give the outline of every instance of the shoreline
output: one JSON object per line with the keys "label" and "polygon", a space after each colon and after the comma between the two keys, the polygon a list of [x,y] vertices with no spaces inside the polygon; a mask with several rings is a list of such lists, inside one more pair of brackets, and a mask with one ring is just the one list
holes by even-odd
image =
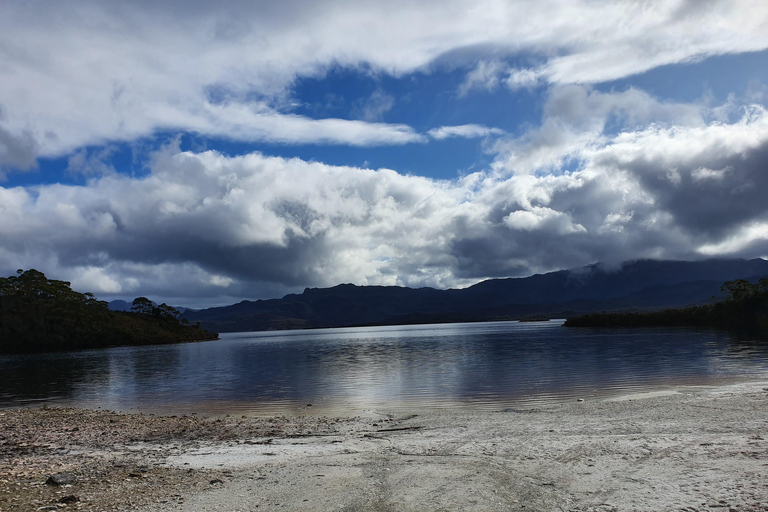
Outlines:
{"label": "shoreline", "polygon": [[485,401],[470,399],[463,401],[427,402],[419,400],[399,403],[326,403],[323,398],[309,402],[300,400],[277,402],[227,401],[176,403],[170,406],[160,403],[133,407],[95,406],[86,402],[68,401],[53,401],[42,399],[16,404],[0,404],[0,413],[23,409],[76,409],[134,415],[161,416],[189,416],[207,418],[242,416],[257,418],[309,416],[347,417],[364,416],[376,410],[383,410],[393,414],[409,414],[414,412],[439,414],[444,411],[490,413],[512,410],[550,408],[569,404],[578,401],[620,401],[626,396],[644,397],[680,393],[702,392],[714,389],[768,381],[768,374],[763,372],[756,375],[742,376],[727,375],[718,377],[706,376],[679,377],[662,381],[654,380],[640,383],[634,386],[610,386],[598,389],[593,388],[575,389],[570,387],[565,390],[555,389],[545,393],[523,397],[511,397],[507,400],[501,400],[495,397]]}
{"label": "shoreline", "polygon": [[[496,411],[458,410],[378,411],[352,417],[331,417],[313,414],[271,416],[161,416],[66,408],[7,409],[0,411],[0,512],[31,510],[138,510],[144,512],[174,510],[541,510],[603,511],[614,510],[768,510],[768,436],[768,379],[720,386],[655,390],[602,399]],[[77,482],[59,487],[44,482],[56,473],[72,474]]]}

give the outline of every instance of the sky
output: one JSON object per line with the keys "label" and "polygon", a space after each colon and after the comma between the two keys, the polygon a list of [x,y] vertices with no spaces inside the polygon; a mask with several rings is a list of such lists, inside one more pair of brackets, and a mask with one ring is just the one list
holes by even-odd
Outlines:
{"label": "sky", "polygon": [[105,300],[142,296],[180,306],[203,307],[284,295],[337,284],[464,287],[488,278],[517,277],[602,262],[610,266],[641,258],[692,260],[716,257],[768,258],[768,3],[760,0],[503,1],[187,0],[66,1],[10,0],[0,3],[0,276],[31,267]]}

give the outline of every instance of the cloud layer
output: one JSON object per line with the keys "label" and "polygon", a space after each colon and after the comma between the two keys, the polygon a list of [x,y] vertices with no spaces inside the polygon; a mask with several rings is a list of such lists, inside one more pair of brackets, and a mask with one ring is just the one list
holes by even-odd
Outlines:
{"label": "cloud layer", "polygon": [[[106,296],[130,295],[134,289],[165,298],[186,297],[225,302],[232,297],[267,297],[311,286],[327,286],[342,283],[456,287],[488,277],[522,275],[599,261],[614,262],[643,257],[666,258],[768,254],[768,213],[764,200],[768,186],[768,113],[758,105],[745,110],[738,122],[707,121],[708,111],[691,112],[687,125],[666,125],[661,122],[671,110],[688,112],[685,105],[662,105],[652,98],[632,93],[598,94],[585,87],[552,92],[541,132],[550,124],[562,129],[563,144],[549,149],[548,172],[536,172],[527,153],[541,146],[542,133],[507,140],[492,170],[471,174],[457,181],[438,181],[383,169],[373,170],[265,156],[259,153],[229,158],[216,152],[182,152],[172,143],[154,155],[149,176],[139,179],[108,173],[84,186],[51,185],[0,190],[0,229],[4,236],[0,256],[0,267],[7,272],[19,261],[72,276],[74,284]],[[609,135],[603,130],[604,120],[616,111],[636,117],[639,129]],[[587,107],[596,114],[589,122],[569,123],[573,109]],[[563,97],[569,97],[578,104],[564,109]]]}
{"label": "cloud layer", "polygon": [[[522,275],[591,263],[643,258],[693,258],[709,256],[768,256],[768,172],[768,121],[763,84],[750,85],[749,98],[730,97],[725,104],[712,107],[707,100],[669,101],[635,87],[609,92],[594,85],[666,65],[768,48],[768,4],[746,0],[594,1],[429,0],[420,2],[264,1],[185,2],[180,0],[108,2],[85,0],[74,2],[5,2],[0,7],[0,176],[37,167],[40,156],[61,157],[84,185],[45,184],[0,189],[0,274],[32,266],[105,297],[145,295],[180,305],[223,303],[342,283],[459,287],[490,277]],[[276,157],[249,150],[239,156],[210,151],[183,151],[173,139],[150,158],[146,175],[134,176],[112,164],[116,144],[169,133],[192,134],[232,142],[353,147],[398,146],[482,148],[484,163],[451,181],[314,161]],[[398,85],[363,89],[350,84],[346,118],[312,118],[296,105],[301,80],[321,79],[339,68],[358,76],[386,77]],[[410,124],[388,121],[409,108],[407,82],[453,76],[440,111]],[[526,118],[515,128],[466,115],[477,98],[505,98],[510,104],[493,105],[494,114],[529,112],[518,105],[535,100],[535,126]]]}
{"label": "cloud layer", "polygon": [[[505,84],[513,89],[537,84],[593,83],[631,75],[665,64],[684,62],[720,54],[768,49],[768,5],[746,0],[719,1],[611,2],[551,0],[544,2],[475,1],[371,2],[316,1],[246,2],[242,1],[196,2],[193,10],[183,1],[108,3],[86,0],[53,3],[41,9],[38,3],[6,2],[0,8],[0,111],[0,166],[17,169],[30,168],[30,155],[58,156],[105,141],[129,141],[161,131],[183,131],[247,141],[372,145],[423,142],[424,138],[407,126],[380,123],[380,118],[393,104],[383,93],[360,107],[360,120],[309,118],[291,113],[290,88],[298,77],[322,76],[330,67],[360,67],[397,76],[416,71],[427,71],[437,62],[459,63],[481,59],[459,92]],[[510,67],[503,58],[528,54],[530,66]]]}

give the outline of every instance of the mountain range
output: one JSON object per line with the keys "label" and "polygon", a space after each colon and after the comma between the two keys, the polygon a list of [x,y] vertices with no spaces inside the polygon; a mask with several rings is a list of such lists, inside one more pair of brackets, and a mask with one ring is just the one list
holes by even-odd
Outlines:
{"label": "mountain range", "polygon": [[254,331],[352,326],[484,321],[567,317],[577,314],[601,311],[649,310],[707,303],[724,297],[720,289],[724,282],[737,279],[755,280],[768,276],[768,260],[714,259],[694,262],[677,261],[639,260],[616,266],[597,264],[522,278],[490,279],[463,289],[410,288],[391,286],[360,286],[344,284],[328,288],[306,288],[302,294],[290,294],[280,299],[245,301],[228,306],[184,311],[182,317],[191,322],[199,322],[204,329],[216,332]]}

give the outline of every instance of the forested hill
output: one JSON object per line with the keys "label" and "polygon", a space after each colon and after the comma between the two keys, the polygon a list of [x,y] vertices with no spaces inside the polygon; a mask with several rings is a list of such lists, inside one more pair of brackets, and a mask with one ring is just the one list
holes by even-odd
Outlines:
{"label": "forested hill", "polygon": [[569,327],[671,327],[675,326],[717,328],[724,329],[752,338],[768,340],[768,278],[763,278],[753,284],[745,280],[738,280],[727,282],[723,285],[723,291],[729,293],[725,299],[714,304],[708,304],[683,308],[666,309],[652,312],[596,313],[569,318],[565,324]]}
{"label": "forested hill", "polygon": [[307,288],[302,294],[290,294],[281,299],[245,301],[230,306],[183,312],[183,317],[191,321],[200,321],[203,327],[221,332],[291,329],[361,325],[404,324],[522,319],[539,316],[558,318],[596,311],[665,308],[712,302],[713,296],[723,297],[720,291],[723,282],[738,279],[757,279],[768,276],[768,260],[714,259],[694,262],[640,260],[613,267],[596,265],[521,278],[491,279],[464,289],[439,290],[431,288],[415,289],[391,286],[359,286],[344,284],[328,288]]}
{"label": "forested hill", "polygon": [[90,293],[83,294],[73,291],[68,282],[47,279],[43,273],[35,270],[20,271],[16,275],[0,279],[0,353],[18,353],[56,351],[128,345],[146,345],[208,340],[218,338],[217,334],[194,326],[180,323],[177,310],[166,305],[155,306],[145,298],[136,299],[134,312],[122,312],[110,311],[106,302],[99,301]]}

